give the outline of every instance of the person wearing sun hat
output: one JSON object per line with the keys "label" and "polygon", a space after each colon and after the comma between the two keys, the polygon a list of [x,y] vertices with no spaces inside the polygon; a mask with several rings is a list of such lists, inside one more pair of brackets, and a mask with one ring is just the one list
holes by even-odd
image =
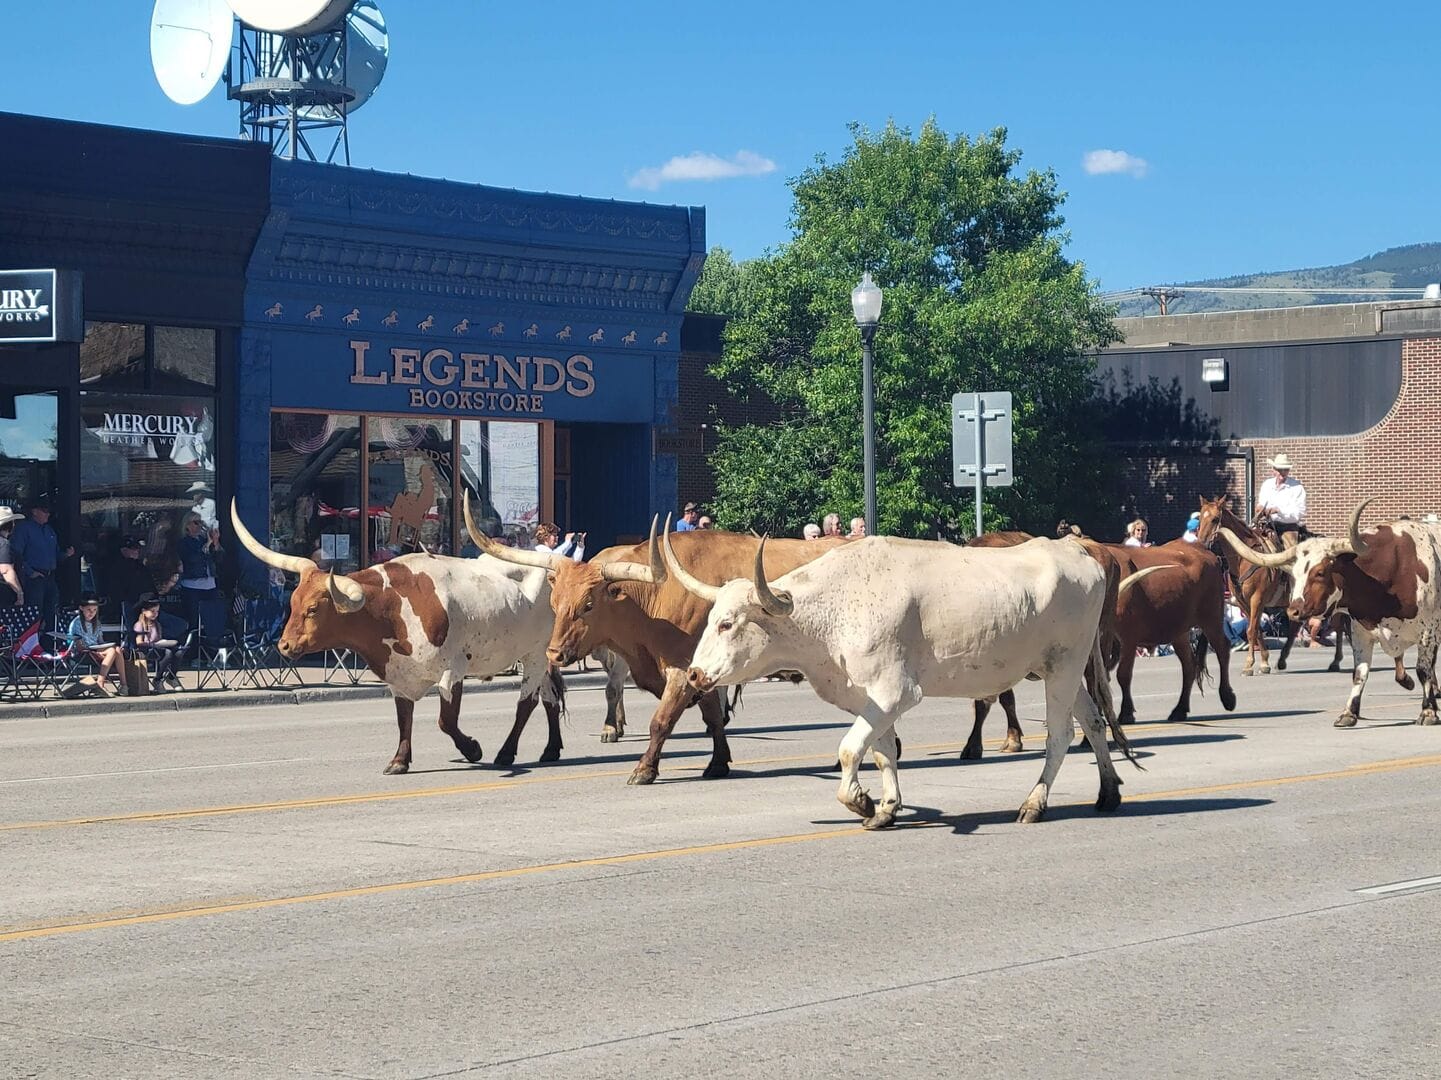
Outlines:
{"label": "person wearing sun hat", "polygon": [[1200,516],[1199,511],[1192,511],[1187,521],[1185,530],[1181,539],[1189,543],[1196,543],[1198,539],[1198,533],[1200,522]]}
{"label": "person wearing sun hat", "polygon": [[1300,481],[1291,476],[1292,462],[1284,452],[1266,461],[1273,470],[1273,476],[1264,482],[1258,491],[1254,516],[1269,518],[1284,547],[1288,549],[1295,547],[1299,541],[1299,529],[1304,523],[1306,515],[1306,492]]}
{"label": "person wearing sun hat", "polygon": [[198,516],[208,529],[219,528],[214,493],[210,485],[204,481],[195,481],[187,489],[186,493],[192,497],[193,501],[191,512]]}
{"label": "person wearing sun hat", "polygon": [[[24,517],[9,506],[0,506],[0,580],[13,591],[16,604],[24,604],[23,587],[15,567],[10,544],[10,535],[16,522],[24,520]],[[10,595],[0,590],[0,606],[8,607],[11,603]]]}

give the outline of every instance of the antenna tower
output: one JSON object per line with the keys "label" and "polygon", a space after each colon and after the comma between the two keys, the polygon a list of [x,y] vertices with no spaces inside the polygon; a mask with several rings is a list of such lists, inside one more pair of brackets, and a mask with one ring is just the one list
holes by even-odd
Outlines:
{"label": "antenna tower", "polygon": [[348,54],[346,25],[343,21],[331,29],[302,36],[264,32],[242,24],[227,79],[228,97],[241,103],[241,137],[268,144],[278,157],[350,164],[347,114],[357,95],[347,80]]}

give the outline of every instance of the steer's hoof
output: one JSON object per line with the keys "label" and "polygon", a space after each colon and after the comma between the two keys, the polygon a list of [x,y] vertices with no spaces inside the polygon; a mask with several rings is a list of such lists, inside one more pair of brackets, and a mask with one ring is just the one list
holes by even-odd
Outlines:
{"label": "steer's hoof", "polygon": [[[1259,673],[1263,675],[1269,675],[1271,672],[1271,666],[1267,663],[1263,663],[1259,669]],[[1284,665],[1278,664],[1278,667],[1284,669]]]}
{"label": "steer's hoof", "polygon": [[1326,671],[1332,673],[1339,672],[1342,670],[1340,661],[1334,661],[1327,667]]}
{"label": "steer's hoof", "polygon": [[983,750],[979,741],[974,741],[966,744],[959,756],[960,760],[981,760],[983,757]]}
{"label": "steer's hoof", "polygon": [[1354,713],[1347,712],[1340,715],[1333,725],[1335,728],[1351,728],[1357,726],[1358,718]]}
{"label": "steer's hoof", "polygon": [[1278,661],[1277,666],[1277,670],[1284,671],[1287,667],[1287,660],[1283,658]]}
{"label": "steer's hoof", "polygon": [[[1178,706],[1171,711],[1167,718],[1167,723],[1181,723],[1186,721],[1188,717],[1188,710]],[[1234,707],[1234,701],[1231,706]]]}
{"label": "steer's hoof", "polygon": [[509,768],[514,765],[516,754],[516,750],[503,747],[496,757],[494,763],[497,767],[504,768]]}
{"label": "steer's hoof", "polygon": [[1017,823],[1028,824],[1039,822],[1043,818],[1046,807],[1028,801],[1021,808],[1018,814]]}
{"label": "steer's hoof", "polygon": [[383,769],[383,774],[388,775],[395,775],[408,773],[409,763],[401,760],[393,760]]}
{"label": "steer's hoof", "polygon": [[712,760],[707,766],[701,776],[706,779],[719,779],[727,777],[730,773],[730,766],[728,762],[719,762]]}
{"label": "steer's hoof", "polygon": [[1256,675],[1254,670],[1251,666],[1247,666],[1243,668],[1242,673],[1243,676],[1250,677]]}
{"label": "steer's hoof", "polygon": [[658,776],[658,771],[651,767],[643,765],[637,765],[627,781],[628,786],[645,786],[653,784]]}
{"label": "steer's hoof", "polygon": [[1022,752],[1024,748],[1022,740],[1019,736],[1012,733],[1007,738],[999,749],[999,752],[1009,754]]}
{"label": "steer's hoof", "polygon": [[1135,724],[1135,716],[1134,711],[1125,711],[1120,714],[1117,719],[1118,725],[1125,726]]}
{"label": "steer's hoof", "polygon": [[467,761],[472,764],[480,762],[483,756],[482,748],[478,741],[474,739],[468,739],[463,743],[458,748]]}
{"label": "steer's hoof", "polygon": [[842,805],[864,819],[871,819],[875,814],[875,805],[870,795],[862,790],[853,794],[847,799],[841,799]]}
{"label": "steer's hoof", "polygon": [[902,808],[898,802],[888,802],[881,805],[874,814],[864,819],[862,825],[864,829],[872,831],[889,827],[894,823],[897,813]]}
{"label": "steer's hoof", "polygon": [[542,763],[553,763],[560,760],[562,747],[548,745],[543,751],[538,760]]}
{"label": "steer's hoof", "polygon": [[1410,675],[1406,674],[1401,678],[1396,680],[1398,684],[1404,689],[1408,691],[1414,690],[1416,684]]}
{"label": "steer's hoof", "polygon": [[602,730],[600,737],[601,744],[618,743],[620,734],[619,731],[614,727],[607,725]]}
{"label": "steer's hoof", "polygon": [[1228,686],[1220,688],[1219,695],[1224,708],[1229,712],[1235,710],[1237,703],[1236,696],[1233,689]]}
{"label": "steer's hoof", "polygon": [[1095,808],[1100,812],[1113,812],[1120,808],[1122,802],[1119,784],[1110,784],[1103,782],[1098,797]]}
{"label": "steer's hoof", "polygon": [[1434,726],[1441,722],[1441,718],[1438,718],[1438,712],[1434,709],[1425,709],[1421,713],[1417,720],[1417,724],[1423,726]]}

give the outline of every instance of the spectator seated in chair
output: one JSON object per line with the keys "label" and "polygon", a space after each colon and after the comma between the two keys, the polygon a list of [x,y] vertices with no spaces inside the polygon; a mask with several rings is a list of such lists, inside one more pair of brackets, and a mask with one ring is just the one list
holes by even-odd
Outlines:
{"label": "spectator seated in chair", "polygon": [[81,649],[98,668],[96,686],[100,693],[109,697],[112,693],[108,684],[109,673],[114,669],[119,679],[120,693],[126,693],[126,661],[122,644],[104,641],[99,613],[100,605],[99,597],[92,593],[81,597],[79,612],[71,622],[66,632],[74,648]]}
{"label": "spectator seated in chair", "polygon": [[133,628],[133,639],[136,647],[151,663],[152,692],[159,694],[167,684],[179,689],[179,680],[175,668],[180,641],[166,636],[160,620],[160,599],[152,592],[144,595],[137,601],[138,616]]}

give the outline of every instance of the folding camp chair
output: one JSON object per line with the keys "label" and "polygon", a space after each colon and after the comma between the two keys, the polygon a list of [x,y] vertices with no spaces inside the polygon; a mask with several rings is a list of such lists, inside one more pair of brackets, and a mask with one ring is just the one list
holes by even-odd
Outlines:
{"label": "folding camp chair", "polygon": [[241,660],[238,680],[260,689],[304,683],[294,661],[279,651],[278,644],[289,609],[273,598],[260,597],[246,600],[241,611],[238,638]]}
{"label": "folding camp chair", "polygon": [[59,694],[71,665],[71,648],[66,638],[42,627],[39,608],[29,605],[0,610],[0,617],[13,643],[5,650],[11,667],[11,682],[16,697],[36,701],[49,690]]}

